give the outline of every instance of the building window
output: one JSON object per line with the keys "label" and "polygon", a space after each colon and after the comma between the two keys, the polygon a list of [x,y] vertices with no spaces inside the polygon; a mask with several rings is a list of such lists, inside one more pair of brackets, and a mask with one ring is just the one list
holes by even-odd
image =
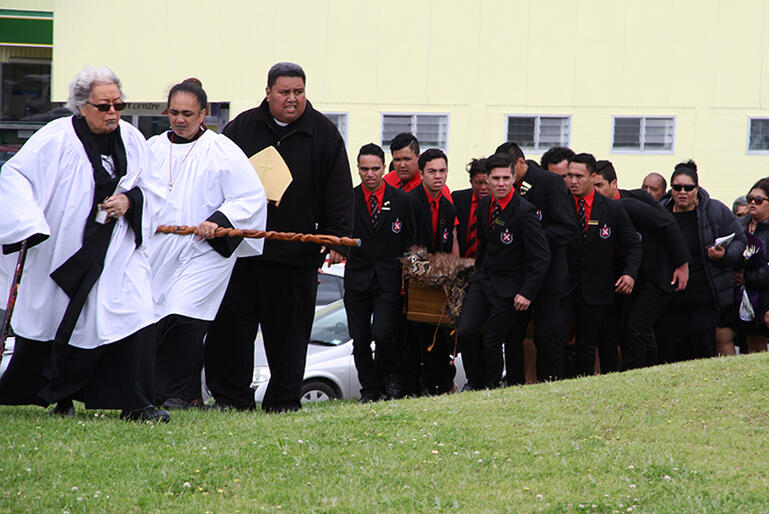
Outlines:
{"label": "building window", "polygon": [[346,146],[348,137],[348,125],[349,115],[348,113],[332,112],[323,112],[324,115],[335,125],[343,139]]}
{"label": "building window", "polygon": [[570,134],[570,116],[539,116],[507,115],[506,140],[515,142],[524,150],[539,152],[543,152],[554,146],[569,146]]}
{"label": "building window", "polygon": [[769,153],[769,118],[749,118],[749,125],[748,152]]}
{"label": "building window", "polygon": [[383,114],[381,140],[383,148],[387,148],[396,135],[403,132],[410,132],[418,139],[421,149],[438,148],[446,152],[448,151],[448,114]]}
{"label": "building window", "polygon": [[671,153],[673,149],[675,129],[675,119],[671,117],[626,117],[614,116],[613,121],[613,131],[612,150],[620,152],[634,152]]}

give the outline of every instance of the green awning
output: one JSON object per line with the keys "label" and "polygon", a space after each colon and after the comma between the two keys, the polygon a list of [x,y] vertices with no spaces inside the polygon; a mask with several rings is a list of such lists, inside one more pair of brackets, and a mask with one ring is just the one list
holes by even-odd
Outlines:
{"label": "green awning", "polygon": [[53,13],[44,11],[28,11],[5,9],[0,9],[0,46],[21,46],[44,47],[52,47],[53,25]]}

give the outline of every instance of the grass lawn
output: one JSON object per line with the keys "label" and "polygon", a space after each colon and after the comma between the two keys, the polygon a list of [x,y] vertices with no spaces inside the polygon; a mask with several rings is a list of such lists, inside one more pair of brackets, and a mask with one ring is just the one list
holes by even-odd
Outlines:
{"label": "grass lawn", "polygon": [[178,512],[437,511],[486,512],[490,511],[713,512],[769,512],[769,353],[685,363],[604,376],[484,392],[363,405],[352,402],[334,402],[286,415],[268,415],[261,413],[175,412],[170,424],[155,425],[121,422],[115,411],[91,412],[79,406],[75,419],[50,419],[40,407],[0,407],[0,511],[169,511]]}

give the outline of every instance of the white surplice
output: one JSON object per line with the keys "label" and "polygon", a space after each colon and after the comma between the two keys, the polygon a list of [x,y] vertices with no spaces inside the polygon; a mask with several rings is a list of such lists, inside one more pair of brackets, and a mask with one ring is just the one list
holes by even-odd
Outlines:
{"label": "white surplice", "polygon": [[[149,140],[157,165],[156,174],[163,176],[167,185],[172,185],[165,203],[158,216],[159,224],[197,226],[218,211],[227,218],[234,228],[249,230],[264,230],[267,210],[266,196],[261,181],[242,150],[225,136],[206,130],[196,141],[184,144],[171,144],[167,134],[157,135]],[[215,251],[208,242],[191,235],[155,234],[150,241],[149,251],[153,277],[152,285],[156,319],[175,314],[208,321],[214,319],[227,287],[237,257],[260,255],[263,245],[263,239],[244,239],[231,257],[226,258]]]}
{"label": "white surplice", "polygon": [[[43,341],[52,341],[70,300],[49,275],[81,248],[86,220],[91,213],[94,190],[93,168],[82,144],[74,130],[71,116],[52,121],[35,133],[16,154],[0,169],[0,244],[16,243],[34,234],[50,234],[49,239],[29,249],[12,322],[13,331],[26,338]],[[149,261],[146,246],[157,225],[153,218],[166,192],[162,178],[154,175],[151,151],[142,134],[130,124],[120,121],[120,128],[127,159],[126,175],[120,180],[118,191],[139,187],[143,192],[142,228],[143,244],[136,249],[134,232],[123,217],[110,222],[116,223],[106,255],[102,274],[89,294],[68,344],[79,348],[90,349],[120,340],[154,322]]]}

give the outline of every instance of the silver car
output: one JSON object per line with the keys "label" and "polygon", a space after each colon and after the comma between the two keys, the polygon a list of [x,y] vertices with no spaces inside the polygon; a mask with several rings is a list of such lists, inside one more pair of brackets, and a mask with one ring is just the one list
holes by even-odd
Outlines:
{"label": "silver car", "polygon": [[[346,311],[342,300],[338,300],[321,308],[316,311],[309,343],[301,399],[302,403],[339,399],[360,398],[360,386],[352,352],[353,344],[348,331]],[[255,363],[252,383],[251,387],[255,390],[255,401],[261,404],[270,374],[260,331],[255,342]],[[466,380],[460,354],[455,361],[457,371],[455,383],[460,391],[465,384]]]}

